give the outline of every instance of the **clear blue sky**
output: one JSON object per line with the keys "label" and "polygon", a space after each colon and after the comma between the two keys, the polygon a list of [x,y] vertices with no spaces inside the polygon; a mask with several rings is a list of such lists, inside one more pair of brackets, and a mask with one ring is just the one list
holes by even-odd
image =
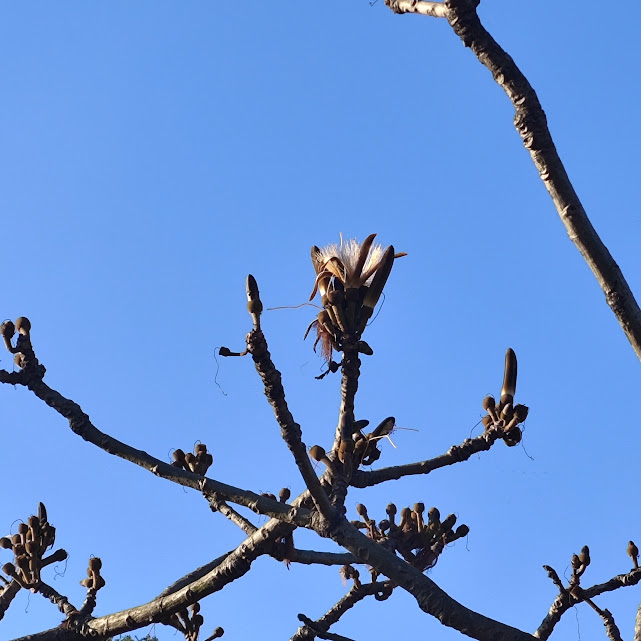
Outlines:
{"label": "clear blue sky", "polygon": [[[627,540],[641,538],[638,490],[641,367],[586,265],[569,240],[512,124],[512,108],[503,93],[443,20],[392,14],[381,2],[177,2],[5,3],[0,28],[0,202],[2,214],[3,318],[31,317],[36,353],[47,368],[47,383],[80,403],[101,430],[162,458],[203,440],[215,454],[211,477],[259,491],[303,490],[250,360],[222,360],[216,384],[215,346],[242,349],[251,322],[245,310],[244,276],[254,273],[267,307],[305,302],[314,282],[309,246],[378,232],[380,240],[408,253],[391,274],[382,311],[366,335],[376,354],[364,362],[356,416],[376,422],[391,414],[412,431],[397,432],[378,466],[429,458],[466,439],[480,418],[483,395],[499,392],[505,348],[512,346],[519,357],[518,400],[531,407],[522,448],[497,447],[465,464],[348,496],[350,516],[361,499],[379,520],[389,500],[403,506],[421,500],[471,526],[470,536],[449,548],[429,576],[468,607],[526,630],[536,629],[557,593],[540,566],[547,563],[566,575],[571,554],[589,543],[593,560],[583,582],[588,586],[630,569]],[[99,593],[97,616],[147,601],[177,577],[240,543],[243,535],[197,496],[107,454],[73,436],[65,421],[24,390],[4,386],[0,407],[4,482],[0,512],[2,535],[45,501],[61,545],[71,553],[64,577],[48,575],[54,587],[79,605],[88,556],[101,556],[107,587]],[[528,76],[543,103],[557,146],[592,221],[637,293],[641,297],[639,182],[639,4],[628,0],[610,10],[599,1],[519,3],[500,0],[479,7],[485,24]],[[250,575],[203,602],[207,633],[222,624],[228,639],[289,639],[300,611],[315,619],[345,593],[336,569],[291,567],[261,558]],[[338,410],[339,376],[315,381],[322,363],[302,337],[314,309],[266,312],[263,326],[306,444],[330,445]],[[419,612],[412,597],[396,592],[388,602],[357,605],[333,631],[358,639],[385,639],[396,632],[444,640],[460,637]],[[55,625],[61,616],[48,601],[22,593],[0,624],[0,638],[7,639]],[[602,621],[585,605],[565,616],[556,637],[588,641],[604,639]],[[612,610],[624,637],[631,637],[641,590],[631,588],[597,600]],[[317,546],[312,536],[296,532],[298,547]],[[154,630],[161,641],[176,639],[170,628]],[[5,352],[0,366],[11,370],[12,358]]]}

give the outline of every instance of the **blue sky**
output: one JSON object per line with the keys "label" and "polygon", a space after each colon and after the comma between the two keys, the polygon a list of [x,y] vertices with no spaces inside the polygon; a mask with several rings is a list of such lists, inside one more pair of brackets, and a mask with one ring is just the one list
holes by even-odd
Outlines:
{"label": "blue sky", "polygon": [[[597,283],[570,242],[512,124],[512,106],[484,69],[441,19],[393,15],[381,2],[234,3],[118,1],[68,4],[36,2],[3,6],[0,28],[1,120],[0,199],[4,222],[2,318],[30,317],[34,344],[51,386],[80,403],[101,430],[163,459],[202,440],[215,455],[210,477],[253,490],[304,489],[248,359],[213,360],[217,345],[241,350],[251,321],[245,310],[244,278],[254,273],[267,307],[304,303],[314,285],[309,246],[377,232],[381,241],[409,254],[393,268],[381,312],[365,336],[376,354],[364,362],[356,414],[376,423],[389,414],[414,431],[397,431],[378,466],[430,458],[468,437],[480,418],[483,395],[499,392],[505,348],[513,346],[519,358],[518,400],[531,407],[522,448],[496,448],[460,466],[350,494],[347,504],[353,519],[359,501],[379,520],[387,503],[434,505],[470,526],[470,536],[447,550],[429,576],[466,606],[530,632],[536,629],[557,593],[540,565],[568,574],[570,555],[589,543],[593,561],[583,581],[588,586],[628,570],[627,540],[641,538],[638,492],[639,363],[607,305]],[[7,532],[44,502],[70,561],[52,584],[78,605],[88,556],[101,556],[107,585],[99,595],[97,616],[147,601],[178,577],[241,543],[242,534],[198,497],[92,447],[71,433],[66,422],[23,389],[3,388],[0,406],[4,481],[0,525]],[[611,12],[595,1],[527,4],[502,0],[480,5],[480,18],[530,79],[543,103],[553,136],[582,202],[635,292],[641,297],[639,174],[638,3],[627,1]],[[203,602],[207,633],[222,624],[228,639],[290,638],[298,611],[316,619],[346,592],[336,569],[291,567],[261,558],[247,577]],[[316,312],[307,308],[265,312],[264,329],[306,444],[330,445],[338,410],[340,377],[314,381],[323,364],[301,336]],[[419,611],[411,597],[396,592],[386,603],[360,603],[333,631],[356,639],[377,639],[404,632],[442,639],[459,637]],[[0,624],[1,638],[11,638],[56,625],[61,615],[47,601],[21,593]],[[566,615],[555,633],[560,638],[602,639],[602,622],[586,605]],[[640,591],[632,587],[596,601],[611,609],[624,636],[631,636]],[[297,531],[298,547],[334,548]],[[153,632],[163,641],[178,638],[158,625]],[[8,353],[0,366],[12,369]]]}

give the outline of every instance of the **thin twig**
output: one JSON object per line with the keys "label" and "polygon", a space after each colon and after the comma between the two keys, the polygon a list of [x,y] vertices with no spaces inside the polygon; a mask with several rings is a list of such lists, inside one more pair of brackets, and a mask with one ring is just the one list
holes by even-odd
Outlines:
{"label": "thin twig", "polygon": [[249,536],[253,534],[257,529],[251,522],[232,508],[223,500],[218,499],[215,494],[206,496],[213,511],[219,512],[244,531]]}

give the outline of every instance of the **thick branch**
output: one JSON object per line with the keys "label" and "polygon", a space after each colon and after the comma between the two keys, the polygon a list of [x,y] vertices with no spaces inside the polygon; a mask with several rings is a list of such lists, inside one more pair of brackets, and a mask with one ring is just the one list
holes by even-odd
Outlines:
{"label": "thick branch", "polygon": [[373,471],[354,471],[350,484],[355,487],[364,488],[391,480],[397,480],[405,476],[421,474],[427,474],[436,469],[467,460],[475,453],[489,450],[496,441],[504,434],[500,429],[492,427],[474,439],[467,439],[460,444],[452,446],[446,453],[429,460],[408,464],[383,468]]}
{"label": "thick branch", "polygon": [[557,151],[547,125],[547,119],[533,88],[512,59],[482,26],[475,9],[475,3],[468,0],[446,0],[447,18],[454,31],[472,51],[483,65],[489,69],[498,85],[503,89],[515,108],[514,124],[530,155],[571,239],[585,259],[605,294],[607,302],[617,318],[637,355],[641,360],[641,311],[620,269],[592,225],[575,191]]}
{"label": "thick branch", "polygon": [[385,548],[362,534],[345,519],[341,518],[337,525],[332,529],[331,538],[356,556],[414,596],[421,610],[437,618],[443,625],[454,628],[463,634],[480,641],[532,641],[534,637],[522,631],[484,616],[469,609],[459,603],[440,588],[429,578]]}

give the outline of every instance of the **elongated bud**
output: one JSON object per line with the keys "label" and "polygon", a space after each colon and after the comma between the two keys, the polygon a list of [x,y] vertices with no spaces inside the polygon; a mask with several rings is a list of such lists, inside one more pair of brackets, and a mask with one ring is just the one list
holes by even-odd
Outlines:
{"label": "elongated bud", "polygon": [[[517,374],[517,361],[515,353],[511,348],[508,348],[505,358],[505,363],[504,378],[501,393],[501,403],[512,403],[516,392]],[[504,400],[505,396],[510,397]]]}
{"label": "elongated bud", "polygon": [[250,314],[255,315],[253,314],[259,315],[263,310],[263,306],[260,300],[258,287],[255,279],[251,274],[247,276],[246,283],[246,290],[248,302],[248,310]]}
{"label": "elongated bud", "polygon": [[629,541],[627,549],[627,553],[631,558],[633,562],[635,570],[639,567],[638,562],[639,550],[633,541]]}
{"label": "elongated bud", "polygon": [[38,506],[38,517],[40,521],[41,524],[47,521],[47,512],[45,506],[41,501]]}
{"label": "elongated bud", "polygon": [[579,556],[575,554],[574,553],[571,559],[571,565],[574,571],[575,570],[580,569],[581,563]]}
{"label": "elongated bud", "polygon": [[374,430],[371,434],[371,437],[377,438],[389,435],[392,431],[395,425],[395,417],[391,416],[384,419]]}

